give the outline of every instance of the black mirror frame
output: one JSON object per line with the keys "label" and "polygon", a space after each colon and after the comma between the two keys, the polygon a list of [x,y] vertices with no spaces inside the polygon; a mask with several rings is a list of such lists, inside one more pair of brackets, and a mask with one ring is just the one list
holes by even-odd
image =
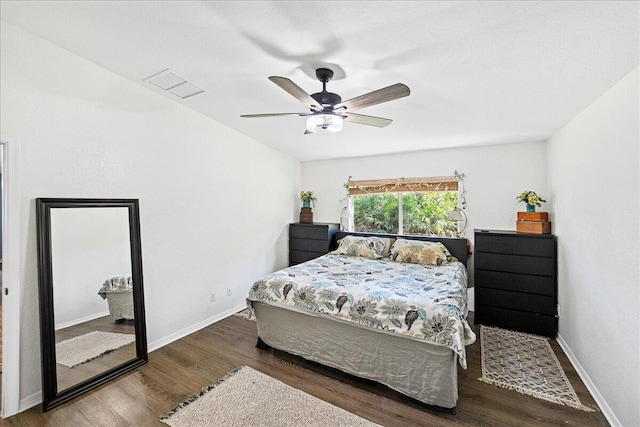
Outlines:
{"label": "black mirror frame", "polygon": [[[38,255],[40,326],[42,373],[42,407],[45,412],[104,384],[147,363],[148,359],[145,318],[139,212],[138,199],[88,199],[66,198],[36,198]],[[133,289],[136,358],[126,362],[64,390],[59,392],[57,388],[57,370],[56,366],[52,268],[51,243],[51,208],[98,208],[101,207],[124,207],[128,208]]]}

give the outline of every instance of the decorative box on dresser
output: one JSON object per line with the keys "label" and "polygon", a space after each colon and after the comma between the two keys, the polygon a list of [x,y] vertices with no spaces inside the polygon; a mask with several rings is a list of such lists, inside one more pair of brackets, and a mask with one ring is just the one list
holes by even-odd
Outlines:
{"label": "decorative box on dresser", "polygon": [[555,337],[557,329],[557,246],[555,236],[550,234],[528,234],[511,231],[475,230],[475,256],[474,260],[475,300],[474,321],[478,324],[490,325],[544,336]]}
{"label": "decorative box on dresser", "polygon": [[339,229],[339,224],[335,223],[291,223],[289,230],[289,265],[292,266],[321,256],[336,248],[336,243],[335,234]]}

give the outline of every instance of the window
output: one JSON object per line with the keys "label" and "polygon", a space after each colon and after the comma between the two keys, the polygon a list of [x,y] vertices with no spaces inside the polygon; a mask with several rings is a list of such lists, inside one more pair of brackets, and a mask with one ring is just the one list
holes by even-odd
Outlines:
{"label": "window", "polygon": [[393,194],[375,194],[371,195],[353,196],[354,227],[355,231],[364,232],[386,233],[397,234],[399,229],[399,209],[400,201],[397,195]]}
{"label": "window", "polygon": [[454,176],[444,178],[426,178],[362,181],[349,181],[347,185],[353,216],[352,229],[356,231],[398,234],[415,234],[454,237],[458,231],[458,223],[447,219],[448,214],[458,206],[458,182]]}

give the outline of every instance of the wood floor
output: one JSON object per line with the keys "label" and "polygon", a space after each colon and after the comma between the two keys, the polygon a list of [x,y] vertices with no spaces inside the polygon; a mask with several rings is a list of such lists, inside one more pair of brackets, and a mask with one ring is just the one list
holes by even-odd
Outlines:
{"label": "wood floor", "polygon": [[[459,369],[459,398],[456,416],[440,413],[383,386],[361,381],[345,374],[307,362],[300,358],[277,351],[261,351],[256,348],[256,327],[254,322],[236,316],[232,316],[151,353],[149,364],[74,401],[43,414],[39,406],[0,422],[2,426],[167,426],[158,421],[158,417],[203,388],[221,378],[235,367],[244,364],[280,380],[287,384],[377,423],[387,426],[455,426],[464,425],[497,426],[595,426],[608,425],[601,412],[590,413],[551,403],[492,386],[476,380],[481,376],[479,340],[467,348],[469,369]],[[596,405],[557,343],[553,341],[552,346],[582,403],[592,408]]]}

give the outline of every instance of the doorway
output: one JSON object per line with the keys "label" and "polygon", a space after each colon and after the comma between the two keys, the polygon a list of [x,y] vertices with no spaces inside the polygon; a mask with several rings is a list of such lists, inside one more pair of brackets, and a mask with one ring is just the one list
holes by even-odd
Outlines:
{"label": "doorway", "polygon": [[[4,291],[2,283],[2,227],[4,207],[3,191],[2,190],[3,184],[2,177],[4,158],[4,149],[2,148],[0,150],[0,291],[0,360],[0,411],[1,409],[1,390],[3,366],[2,367],[3,339],[3,333],[2,295]],[[5,147],[3,143],[0,147]]]}
{"label": "doorway", "polygon": [[19,146],[16,138],[6,135],[0,135],[1,191],[1,228],[2,265],[1,300],[2,334],[0,338],[2,342],[2,347],[1,399],[0,415],[4,418],[20,412],[20,390],[19,386],[20,358],[20,302],[21,292],[20,283],[20,221],[18,155]]}

